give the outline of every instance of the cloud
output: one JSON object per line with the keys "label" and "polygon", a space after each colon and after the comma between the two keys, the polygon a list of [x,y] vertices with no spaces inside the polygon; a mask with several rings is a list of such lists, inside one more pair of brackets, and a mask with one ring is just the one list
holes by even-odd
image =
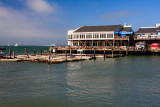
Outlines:
{"label": "cloud", "polygon": [[[38,44],[42,42],[44,43],[42,44],[47,44],[48,41],[50,41],[54,40],[53,42],[62,38],[63,38],[64,32],[58,30],[59,24],[59,18],[51,14],[50,13],[49,18],[47,15],[41,16],[34,14],[28,10],[27,9],[19,10],[12,8],[7,6],[7,7],[0,4],[0,40],[4,39],[3,40],[0,44],[9,44],[5,42],[9,42],[13,40],[16,42],[24,44],[30,43],[32,42],[30,41],[35,41],[31,43],[33,44]],[[44,12],[49,13],[51,12],[50,8],[46,9],[44,8],[40,11],[39,9],[39,12]],[[18,41],[15,41],[15,37],[16,39]],[[36,0],[38,1],[40,0]],[[45,16],[47,17],[44,17]],[[61,35],[63,36],[60,36]]]}
{"label": "cloud", "polygon": [[44,0],[27,0],[27,6],[34,11],[40,14],[47,14],[55,12],[55,10],[52,5],[51,5]]}
{"label": "cloud", "polygon": [[122,20],[126,17],[130,15],[131,15],[132,12],[131,12],[127,10],[123,10],[125,11],[114,12],[105,14],[100,16],[101,19],[104,19],[112,21],[117,21]]}

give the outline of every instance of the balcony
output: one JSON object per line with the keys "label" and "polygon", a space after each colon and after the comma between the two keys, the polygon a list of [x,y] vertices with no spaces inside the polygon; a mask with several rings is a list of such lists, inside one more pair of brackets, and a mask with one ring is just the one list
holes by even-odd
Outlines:
{"label": "balcony", "polygon": [[114,39],[117,40],[129,40],[129,36],[114,36]]}

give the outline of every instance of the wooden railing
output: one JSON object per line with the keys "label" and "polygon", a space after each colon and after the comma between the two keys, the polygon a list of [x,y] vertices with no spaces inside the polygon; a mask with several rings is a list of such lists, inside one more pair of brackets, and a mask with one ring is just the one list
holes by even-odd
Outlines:
{"label": "wooden railing", "polygon": [[128,40],[129,38],[129,36],[114,36],[114,39],[117,40]]}
{"label": "wooden railing", "polygon": [[160,36],[134,36],[134,40],[160,40]]}

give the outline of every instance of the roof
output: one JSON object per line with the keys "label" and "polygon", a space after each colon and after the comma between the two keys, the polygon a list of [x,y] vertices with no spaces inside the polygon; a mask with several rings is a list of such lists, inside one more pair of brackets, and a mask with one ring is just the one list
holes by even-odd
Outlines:
{"label": "roof", "polygon": [[159,29],[160,31],[160,27],[157,28],[157,27],[153,28],[141,28],[136,32],[134,33],[154,33],[158,31]]}
{"label": "roof", "polygon": [[92,32],[105,31],[114,31],[118,28],[123,26],[121,25],[106,25],[104,26],[83,26],[76,30],[74,31],[77,32]]}
{"label": "roof", "polygon": [[123,27],[123,29],[119,32],[127,32],[132,29],[131,28],[131,27]]}

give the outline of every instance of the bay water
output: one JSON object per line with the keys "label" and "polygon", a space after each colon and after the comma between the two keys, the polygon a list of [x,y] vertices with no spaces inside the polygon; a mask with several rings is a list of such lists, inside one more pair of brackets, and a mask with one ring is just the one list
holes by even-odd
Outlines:
{"label": "bay water", "polygon": [[128,57],[106,59],[100,58],[95,59],[97,60],[89,60],[77,62],[72,62],[57,64],[36,63],[24,62],[0,62],[0,107],[159,107],[160,105],[160,56],[126,56]]}
{"label": "bay water", "polygon": [[49,46],[2,46],[0,47],[6,48],[7,55],[9,55],[9,49],[11,49],[12,53],[14,51],[16,55],[24,55],[25,53],[25,49],[28,50],[29,50],[29,54],[34,54],[34,48],[36,50],[36,54],[40,54],[41,49],[43,53],[44,51],[48,50],[46,51],[49,52]]}

